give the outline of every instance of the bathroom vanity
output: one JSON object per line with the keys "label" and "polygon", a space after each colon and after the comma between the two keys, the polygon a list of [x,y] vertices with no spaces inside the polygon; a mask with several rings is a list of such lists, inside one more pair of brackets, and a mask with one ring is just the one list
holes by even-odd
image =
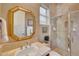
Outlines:
{"label": "bathroom vanity", "polygon": [[10,55],[14,56],[17,50],[18,52],[20,49],[20,47],[25,46],[27,46],[27,42],[25,41],[18,41],[16,42],[5,42],[7,43],[1,42],[0,45],[0,55],[4,55],[2,56],[6,55],[9,56]]}

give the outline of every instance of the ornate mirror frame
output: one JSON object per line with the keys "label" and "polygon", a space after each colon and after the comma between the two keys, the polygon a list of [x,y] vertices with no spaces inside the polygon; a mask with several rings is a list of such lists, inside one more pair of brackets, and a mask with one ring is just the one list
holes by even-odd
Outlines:
{"label": "ornate mirror frame", "polygon": [[[29,39],[32,38],[35,33],[35,26],[36,22],[35,21],[35,17],[32,12],[32,11],[29,10],[19,6],[17,6],[13,8],[8,11],[8,18],[7,22],[8,32],[9,39],[12,41],[16,41]],[[23,11],[23,12],[31,14],[33,17],[33,32],[31,36],[21,37],[19,37],[14,34],[14,29],[13,31],[14,27],[14,20],[13,22],[14,18],[13,19],[14,15],[14,12],[19,11],[17,10]]]}

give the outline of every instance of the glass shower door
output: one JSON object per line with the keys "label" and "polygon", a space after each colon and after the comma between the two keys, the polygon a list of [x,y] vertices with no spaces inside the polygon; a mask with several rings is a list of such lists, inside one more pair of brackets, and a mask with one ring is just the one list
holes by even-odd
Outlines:
{"label": "glass shower door", "polygon": [[71,31],[71,55],[74,56],[79,56],[79,11],[76,11],[70,14],[70,19],[71,25],[70,23]]}
{"label": "glass shower door", "polygon": [[64,14],[66,15],[55,16],[57,17],[52,18],[51,23],[51,42],[52,48],[57,48],[61,50],[59,51],[58,52],[62,55],[69,55],[70,51],[68,51],[69,46],[68,48],[69,43],[68,45],[69,41],[68,43],[68,14]]}

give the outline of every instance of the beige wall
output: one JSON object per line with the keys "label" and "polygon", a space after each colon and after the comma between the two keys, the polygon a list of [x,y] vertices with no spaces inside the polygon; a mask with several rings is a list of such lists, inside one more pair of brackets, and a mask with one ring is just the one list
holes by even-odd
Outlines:
{"label": "beige wall", "polygon": [[70,5],[70,10],[72,11],[79,10],[79,3],[75,3]]}
{"label": "beige wall", "polygon": [[[34,40],[38,38],[35,38],[39,35],[37,34],[40,33],[39,28],[39,6],[40,4],[29,3],[27,4],[6,4],[8,3],[5,4],[0,4],[0,11],[1,16],[7,20],[7,14],[9,9],[13,7],[19,5],[17,6],[22,6],[27,9],[31,10],[34,14],[36,19],[35,18],[36,22],[36,32],[34,38],[33,36]],[[57,4],[51,4],[50,6],[51,12],[50,10],[50,15],[51,17],[56,15],[57,12],[57,15],[60,14],[64,13],[68,11],[68,9],[72,10],[79,9],[78,5],[79,5],[79,4],[60,4],[57,6]],[[1,5],[2,5],[2,11],[1,10]],[[1,11],[2,13],[1,15]],[[57,9],[56,10],[56,8],[57,8]]]}
{"label": "beige wall", "polygon": [[50,16],[52,17],[56,15],[56,10],[57,4],[55,3],[51,3],[50,6]]}
{"label": "beige wall", "polygon": [[[45,27],[43,26],[39,26],[40,30],[39,28],[39,35],[38,33],[39,37],[38,35],[38,40],[42,42],[45,42],[44,39],[45,36],[48,35],[50,36],[50,32],[51,34],[50,29],[50,25],[49,23],[48,28],[49,28],[47,33],[43,33],[42,31],[42,27]],[[49,17],[51,17],[55,16],[56,12],[56,4],[55,4],[49,3],[51,4],[44,4],[46,8],[47,6],[49,9],[49,13],[50,13]],[[50,19],[52,18],[47,19],[49,20],[50,23]],[[51,41],[51,38],[50,39]]]}
{"label": "beige wall", "polygon": [[[1,16],[7,21],[8,20],[7,16],[8,10],[14,7],[15,6],[21,6],[32,11],[34,13],[36,22],[36,27],[35,36],[34,34],[33,38],[31,38],[32,43],[33,42],[38,41],[38,37],[40,33],[39,19],[39,8],[40,4],[31,3],[25,4],[24,3],[22,4],[18,3],[20,4],[15,4],[9,3],[11,4],[7,3],[9,4],[5,3],[7,4],[2,4],[0,5],[2,8],[1,12],[2,12]],[[55,4],[51,4],[50,6],[51,12],[50,10],[50,15],[53,16],[56,14],[56,5]],[[17,42],[17,46],[20,44],[21,44],[21,41],[23,45],[25,41],[26,40],[22,41],[21,40],[18,44]],[[14,47],[16,45],[16,41],[14,44]],[[10,45],[9,43],[8,45]],[[12,48],[11,46],[10,48]],[[9,49],[9,48],[8,47],[8,49]],[[15,48],[16,48],[16,47],[15,47]]]}
{"label": "beige wall", "polygon": [[[39,10],[40,4],[33,3],[29,3],[23,4],[25,3],[21,4],[20,3],[18,4],[6,3],[0,5],[2,5],[2,11],[0,12],[2,12],[1,16],[6,20],[7,20],[7,16],[8,10],[14,7],[15,6],[21,6],[32,11],[34,13],[36,22],[36,31],[34,37],[33,36],[32,40],[37,41],[39,34],[40,36],[41,30],[40,32],[41,29],[39,25]],[[56,4],[50,4],[50,12],[50,16],[54,16],[56,13]],[[49,4],[45,4],[48,6]]]}
{"label": "beige wall", "polygon": [[0,3],[0,17],[1,15],[1,8],[2,8]]}

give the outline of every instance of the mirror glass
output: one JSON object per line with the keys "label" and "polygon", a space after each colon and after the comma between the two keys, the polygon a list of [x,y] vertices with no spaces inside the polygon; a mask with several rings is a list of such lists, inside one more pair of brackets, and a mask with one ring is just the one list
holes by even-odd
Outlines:
{"label": "mirror glass", "polygon": [[14,21],[13,19],[14,25],[13,24],[14,27],[14,31],[13,31],[16,36],[21,37],[31,36],[33,32],[33,16],[29,13],[19,10],[15,12],[14,13],[14,18],[13,16]]}

